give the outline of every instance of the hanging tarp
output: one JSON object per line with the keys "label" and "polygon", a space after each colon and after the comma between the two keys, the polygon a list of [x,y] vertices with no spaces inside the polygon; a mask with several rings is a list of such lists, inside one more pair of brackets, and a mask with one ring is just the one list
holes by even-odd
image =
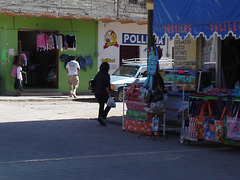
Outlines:
{"label": "hanging tarp", "polygon": [[236,38],[240,38],[240,0],[154,0],[153,21],[153,31],[157,36],[161,37],[166,34],[172,39],[178,33],[182,38],[186,38],[187,34],[191,34],[195,39],[202,33],[208,40],[214,32],[217,32],[219,36],[223,39],[231,32]]}

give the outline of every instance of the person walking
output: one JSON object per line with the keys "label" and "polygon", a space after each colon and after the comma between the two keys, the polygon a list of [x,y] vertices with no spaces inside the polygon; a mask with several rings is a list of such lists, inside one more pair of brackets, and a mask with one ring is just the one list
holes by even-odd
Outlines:
{"label": "person walking", "polygon": [[110,96],[111,96],[110,85],[110,76],[108,72],[110,67],[109,64],[110,63],[104,62],[100,65],[100,70],[95,77],[92,82],[93,91],[97,100],[99,104],[98,121],[100,125],[104,126],[108,125],[103,121],[105,120],[107,116],[109,111],[110,111],[111,107],[108,106],[107,105],[105,109],[105,104]]}
{"label": "person walking", "polygon": [[66,68],[65,68],[68,75],[68,82],[70,90],[70,97],[72,97],[76,98],[76,91],[79,85],[79,78],[80,68],[79,64],[76,60],[75,56],[71,56],[70,59],[71,60],[67,63]]}

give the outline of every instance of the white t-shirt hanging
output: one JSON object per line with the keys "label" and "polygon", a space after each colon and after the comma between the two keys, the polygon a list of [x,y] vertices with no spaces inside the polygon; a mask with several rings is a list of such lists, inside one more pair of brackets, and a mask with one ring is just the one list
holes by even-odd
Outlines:
{"label": "white t-shirt hanging", "polygon": [[63,51],[62,36],[60,34],[58,37],[57,35],[58,48],[59,49],[62,51]]}
{"label": "white t-shirt hanging", "polygon": [[22,82],[23,79],[21,71],[22,71],[22,67],[20,66],[18,66],[17,69],[17,79],[21,80]]}

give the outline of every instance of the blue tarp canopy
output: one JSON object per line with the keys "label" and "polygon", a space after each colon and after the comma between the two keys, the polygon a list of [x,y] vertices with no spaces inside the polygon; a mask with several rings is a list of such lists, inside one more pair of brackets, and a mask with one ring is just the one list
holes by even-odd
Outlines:
{"label": "blue tarp canopy", "polygon": [[240,0],[154,0],[153,21],[153,31],[157,36],[162,37],[166,34],[172,39],[177,33],[183,38],[190,34],[196,39],[202,33],[208,40],[214,32],[217,32],[219,36],[223,39],[231,32],[236,38],[240,38]]}

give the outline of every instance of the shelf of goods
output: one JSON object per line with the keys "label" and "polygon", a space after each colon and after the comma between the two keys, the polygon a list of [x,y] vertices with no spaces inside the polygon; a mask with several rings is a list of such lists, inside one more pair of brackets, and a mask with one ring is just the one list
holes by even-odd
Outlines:
{"label": "shelf of goods", "polygon": [[124,113],[123,118],[123,130],[126,130],[143,134],[148,135],[152,135],[156,136],[160,135],[160,130],[162,126],[163,136],[165,136],[165,113],[164,102],[152,103],[146,103],[141,99],[140,92],[140,88],[142,85],[142,83],[134,83],[129,85],[126,91],[126,98],[125,102],[127,107],[126,113]]}
{"label": "shelf of goods", "polygon": [[218,95],[214,94],[199,93],[195,94],[191,94],[188,99],[188,113],[187,117],[183,119],[181,133],[180,138],[180,142],[183,143],[193,141],[198,141],[200,140],[226,144],[231,145],[240,145],[240,119],[239,115],[240,107],[240,98],[227,94],[222,93]]}

